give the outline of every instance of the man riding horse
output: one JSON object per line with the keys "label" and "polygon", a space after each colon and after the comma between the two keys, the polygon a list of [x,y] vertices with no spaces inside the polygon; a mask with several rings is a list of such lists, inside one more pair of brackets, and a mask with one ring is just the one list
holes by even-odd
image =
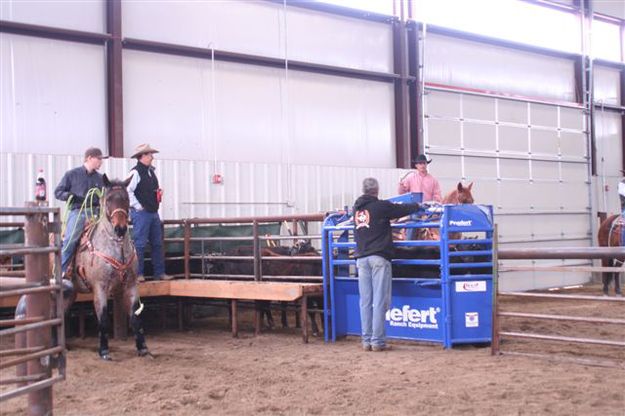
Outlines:
{"label": "man riding horse", "polygon": [[62,252],[61,271],[64,276],[72,259],[84,228],[85,223],[88,218],[94,218],[98,216],[100,202],[97,190],[103,189],[103,177],[98,171],[102,164],[102,160],[107,158],[99,148],[92,147],[85,151],[83,165],[70,170],[65,173],[55,190],[56,200],[67,201],[68,209],[65,231],[62,244]]}

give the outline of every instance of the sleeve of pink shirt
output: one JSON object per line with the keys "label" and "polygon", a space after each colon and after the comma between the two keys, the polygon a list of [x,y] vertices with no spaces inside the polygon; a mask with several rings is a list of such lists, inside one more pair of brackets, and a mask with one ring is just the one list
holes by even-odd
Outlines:
{"label": "sleeve of pink shirt", "polygon": [[402,180],[400,180],[398,187],[398,194],[404,194],[410,191],[410,184],[409,182],[412,175],[412,173],[407,174]]}
{"label": "sleeve of pink shirt", "polygon": [[442,201],[440,185],[437,179],[435,178],[433,178],[434,183],[433,188],[433,200],[434,200],[440,203]]}

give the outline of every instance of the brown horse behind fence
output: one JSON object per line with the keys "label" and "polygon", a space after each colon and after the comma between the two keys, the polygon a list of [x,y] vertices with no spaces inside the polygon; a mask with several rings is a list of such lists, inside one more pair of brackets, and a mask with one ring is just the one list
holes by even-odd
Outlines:
{"label": "brown horse behind fence", "polygon": [[[621,230],[624,225],[620,219],[620,215],[616,214],[610,216],[601,223],[598,232],[598,242],[600,247],[617,247],[622,246],[621,237]],[[608,295],[610,282],[613,278],[614,280],[615,295],[622,296],[619,277],[619,273],[615,272],[605,272],[602,274],[603,290],[604,295]],[[621,265],[625,258],[620,258],[618,259],[602,259],[602,267],[615,267],[618,261]]]}
{"label": "brown horse behind fence", "polygon": [[130,178],[125,181],[111,181],[104,175],[105,190],[101,206],[104,211],[100,220],[90,225],[84,232],[75,259],[76,272],[73,276],[74,287],[81,292],[94,292],[94,307],[98,320],[99,342],[99,356],[105,360],[111,360],[108,344],[108,335],[110,324],[107,309],[108,295],[112,295],[118,300],[123,301],[124,309],[130,317],[130,324],[134,331],[137,351],[140,357],[150,354],[146,345],[141,320],[137,312],[139,308],[137,278],[137,258],[134,245],[128,232],[129,198],[126,188],[129,184]]}
{"label": "brown horse behind fence", "polygon": [[[460,181],[456,188],[447,194],[443,199],[441,203],[444,204],[474,204],[474,199],[471,191],[473,184],[471,182],[468,186],[464,187]],[[436,228],[421,228],[417,229],[415,239],[420,240],[432,240],[436,241],[440,240],[440,229]],[[461,233],[452,233],[449,239],[457,239],[461,238]]]}

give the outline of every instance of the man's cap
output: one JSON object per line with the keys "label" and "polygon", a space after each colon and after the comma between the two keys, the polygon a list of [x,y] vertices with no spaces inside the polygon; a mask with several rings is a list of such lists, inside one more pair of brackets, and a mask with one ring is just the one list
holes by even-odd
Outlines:
{"label": "man's cap", "polygon": [[104,156],[102,152],[99,148],[95,147],[91,147],[86,150],[84,156],[85,160],[90,157],[102,159],[106,159],[110,157],[108,155]]}
{"label": "man's cap", "polygon": [[139,144],[135,149],[135,151],[131,158],[140,158],[141,155],[149,153],[159,153],[159,151],[153,148],[148,144]]}
{"label": "man's cap", "polygon": [[423,163],[427,163],[428,164],[432,162],[432,159],[428,160],[426,156],[422,154],[420,154],[415,158],[412,160],[413,164]]}

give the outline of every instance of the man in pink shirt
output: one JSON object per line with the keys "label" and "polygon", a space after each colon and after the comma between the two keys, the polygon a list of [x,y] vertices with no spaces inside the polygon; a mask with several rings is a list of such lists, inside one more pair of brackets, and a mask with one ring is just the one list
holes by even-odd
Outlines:
{"label": "man in pink shirt", "polygon": [[413,160],[416,170],[409,173],[400,180],[397,193],[402,194],[410,192],[423,192],[423,201],[435,201],[440,203],[442,199],[439,181],[428,173],[427,166],[432,161],[427,159],[425,155],[421,154]]}

